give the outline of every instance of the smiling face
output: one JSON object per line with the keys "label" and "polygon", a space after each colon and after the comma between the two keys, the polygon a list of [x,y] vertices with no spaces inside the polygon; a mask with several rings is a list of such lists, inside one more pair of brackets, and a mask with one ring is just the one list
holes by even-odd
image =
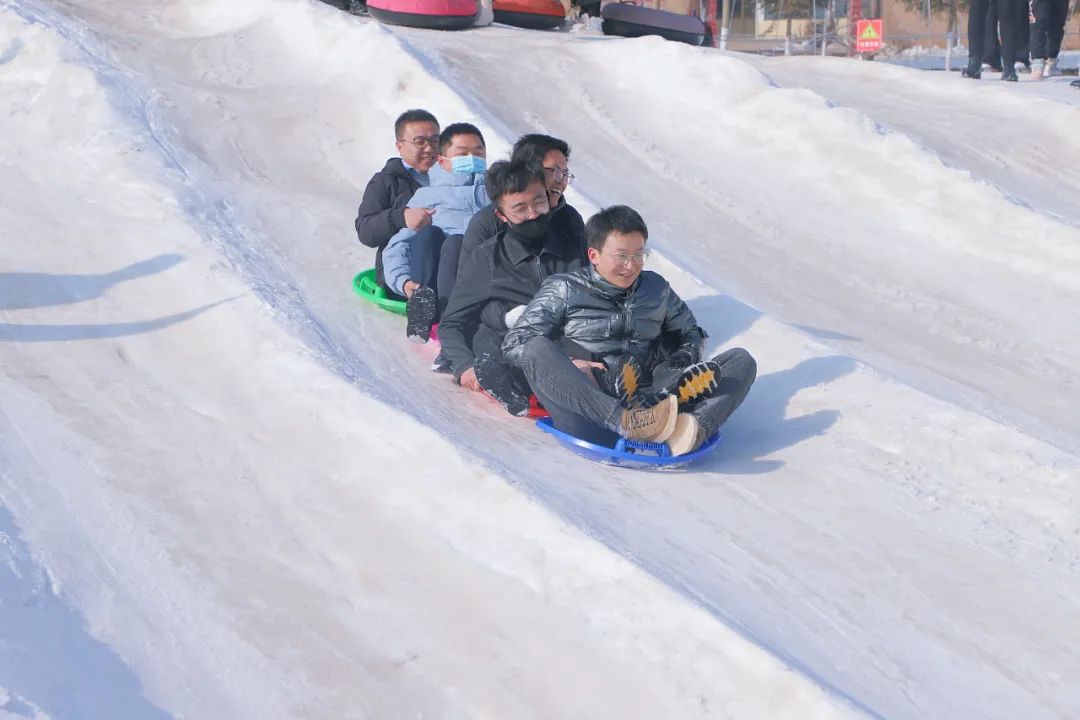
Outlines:
{"label": "smiling face", "polygon": [[396,142],[397,149],[402,159],[409,165],[422,173],[427,173],[435,163],[438,150],[439,125],[429,122],[411,122],[404,125],[402,129],[402,136]]}
{"label": "smiling face", "polygon": [[555,207],[565,191],[569,183],[568,168],[568,159],[560,150],[552,149],[545,154],[542,160],[544,168],[546,189],[548,193],[550,207]]}
{"label": "smiling face", "polygon": [[514,193],[507,193],[499,197],[497,204],[497,214],[501,219],[514,225],[529,221],[549,211],[548,195],[543,184],[537,180],[529,184],[522,192]]}
{"label": "smiling face", "polygon": [[617,287],[625,289],[632,286],[642,271],[644,263],[646,237],[640,232],[621,233],[613,230],[607,236],[601,251],[591,246],[588,250],[589,261],[595,266],[598,273],[608,282]]}
{"label": "smiling face", "polygon": [[449,173],[453,172],[452,158],[473,155],[471,156],[486,158],[486,149],[482,139],[472,133],[465,133],[452,136],[450,145],[446,148],[445,153],[440,155],[438,159],[439,166]]}

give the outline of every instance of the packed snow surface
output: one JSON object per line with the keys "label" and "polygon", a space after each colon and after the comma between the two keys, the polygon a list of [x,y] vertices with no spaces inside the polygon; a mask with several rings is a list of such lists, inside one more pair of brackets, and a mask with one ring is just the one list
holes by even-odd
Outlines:
{"label": "packed snow surface", "polygon": [[[753,58],[670,43],[493,27],[453,34],[388,27],[305,0],[0,0],[0,718],[1067,718],[1080,716],[1080,245],[1080,95],[1062,78],[1012,85],[831,58]],[[759,360],[759,378],[714,455],[683,473],[645,473],[594,465],[427,369],[435,349],[405,343],[401,319],[357,301],[349,278],[374,261],[350,227],[366,180],[393,152],[392,120],[411,106],[480,125],[495,159],[524,131],[550,132],[571,142],[572,202],[584,215],[613,202],[632,204],[648,221],[655,261],[710,333],[710,349],[744,346]]]}

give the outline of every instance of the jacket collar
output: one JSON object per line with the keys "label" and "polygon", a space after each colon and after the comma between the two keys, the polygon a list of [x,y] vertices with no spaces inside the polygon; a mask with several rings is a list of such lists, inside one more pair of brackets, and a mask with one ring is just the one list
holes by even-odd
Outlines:
{"label": "jacket collar", "polygon": [[538,255],[550,254],[561,259],[565,257],[563,243],[559,235],[555,233],[549,228],[539,253],[535,252],[525,245],[519,237],[514,233],[513,226],[508,225],[502,236],[502,242],[508,257],[513,264],[520,264]]}
{"label": "jacket collar", "polygon": [[[503,242],[509,259],[515,264],[519,264],[536,255],[513,234],[513,226],[500,219],[496,216],[499,222],[506,228],[503,237]],[[567,205],[565,197],[561,197],[555,207],[549,210],[551,217],[547,235],[540,254],[547,254],[554,255],[560,258],[565,258],[565,247],[560,235],[552,230],[550,222],[554,222],[556,213],[560,211]]]}
{"label": "jacket collar", "polygon": [[387,160],[382,171],[384,173],[391,175],[396,175],[415,182],[415,178],[412,176],[400,157],[394,157]]}
{"label": "jacket collar", "polygon": [[641,282],[642,275],[640,273],[634,284],[627,288],[621,288],[614,285],[603,278],[596,269],[595,265],[590,264],[585,271],[589,281],[595,290],[603,297],[618,300],[634,294]]}

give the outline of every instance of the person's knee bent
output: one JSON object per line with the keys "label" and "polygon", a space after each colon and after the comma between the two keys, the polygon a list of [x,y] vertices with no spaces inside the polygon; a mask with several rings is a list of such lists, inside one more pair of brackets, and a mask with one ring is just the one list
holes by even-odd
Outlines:
{"label": "person's knee bent", "polygon": [[720,353],[713,360],[721,364],[722,376],[743,379],[748,386],[756,380],[757,368],[756,360],[748,351],[742,348],[733,348]]}

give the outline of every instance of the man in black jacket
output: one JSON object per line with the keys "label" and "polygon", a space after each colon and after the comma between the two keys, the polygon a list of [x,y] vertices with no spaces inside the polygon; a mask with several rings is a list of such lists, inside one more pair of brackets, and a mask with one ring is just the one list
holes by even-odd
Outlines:
{"label": "man in black jacket", "polygon": [[368,183],[358,210],[355,227],[359,241],[366,246],[377,249],[376,260],[377,282],[385,288],[382,258],[383,251],[392,236],[406,226],[416,231],[431,225],[431,211],[427,208],[407,208],[406,204],[418,188],[428,184],[427,173],[435,162],[438,150],[439,124],[435,117],[427,110],[413,109],[402,113],[395,122],[396,146],[400,157],[388,159],[382,170],[374,174]]}
{"label": "man in black jacket", "polygon": [[[700,363],[705,334],[686,305],[659,274],[643,270],[647,229],[639,214],[627,206],[613,206],[594,215],[586,225],[591,267],[549,278],[505,337],[502,347],[506,361],[521,368],[541,403],[549,411],[556,427],[577,437],[612,447],[620,436],[668,443],[674,456],[696,450],[744,400],[756,376],[756,362],[744,349],[732,349]],[[601,369],[615,381],[602,390],[592,370]],[[566,351],[567,345],[590,353],[590,360],[569,358]],[[665,402],[678,405],[678,417],[668,417]],[[643,414],[655,408],[666,420]],[[664,346],[675,349],[664,359]],[[639,430],[652,425],[644,438]]]}
{"label": "man in black jacket", "polygon": [[[564,140],[541,134],[527,134],[517,140],[512,149],[511,160],[529,161],[534,158],[538,159],[544,168],[545,185],[552,214],[551,226],[555,231],[566,235],[580,244],[583,256],[585,251],[584,222],[579,212],[566,202],[564,193],[574,176],[569,170],[570,147]],[[463,239],[460,251],[459,268],[463,266],[465,258],[482,242],[494,236],[504,227],[504,223],[497,217],[494,204],[476,213],[470,222]]]}
{"label": "man in black jacket", "polygon": [[570,238],[551,230],[548,195],[545,187],[543,167],[534,161],[511,160],[493,164],[486,175],[487,190],[500,219],[507,224],[506,229],[476,248],[466,260],[439,326],[439,335],[443,353],[460,385],[472,391],[486,390],[513,414],[524,415],[528,409],[527,399],[506,384],[509,369],[502,361],[500,347],[505,329],[504,309],[527,304],[547,276],[580,268],[586,263],[581,250]]}
{"label": "man in black jacket", "polygon": [[[573,246],[578,247],[582,259],[586,257],[584,222],[577,210],[568,204],[563,194],[574,176],[568,169],[570,147],[564,140],[541,134],[527,134],[517,140],[512,148],[511,161],[540,163],[543,168],[545,186],[548,196],[551,231]],[[443,297],[450,297],[468,257],[483,242],[497,235],[507,224],[496,215],[497,208],[494,202],[476,213],[470,221],[463,237],[451,236],[442,244],[438,283]],[[493,305],[485,310],[484,317],[491,329],[502,332],[508,328],[504,319],[514,306],[504,305]],[[450,372],[445,353],[440,352],[431,368],[438,372]],[[516,312],[525,309],[522,303]]]}

